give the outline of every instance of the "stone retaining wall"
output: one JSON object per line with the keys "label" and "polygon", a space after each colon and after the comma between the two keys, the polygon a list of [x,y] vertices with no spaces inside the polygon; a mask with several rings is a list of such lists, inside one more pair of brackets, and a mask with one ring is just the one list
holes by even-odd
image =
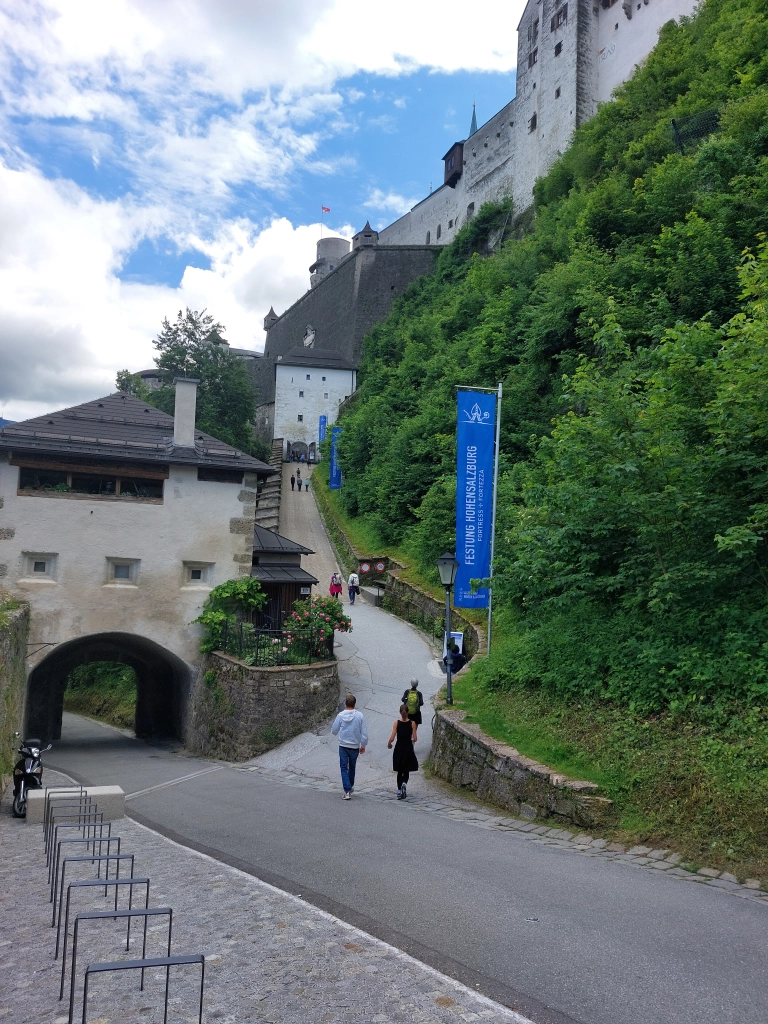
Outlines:
{"label": "stone retaining wall", "polygon": [[465,711],[440,709],[436,712],[429,766],[436,776],[453,785],[470,789],[480,797],[519,816],[530,818],[555,818],[567,820],[583,827],[591,827],[603,820],[613,802],[597,795],[598,786],[591,782],[572,780],[524,756],[514,749],[485,735],[478,726],[464,721]]}
{"label": "stone retaining wall", "polygon": [[318,661],[313,664],[262,668],[249,666],[238,659],[222,653],[214,653],[204,658],[194,697],[191,734],[188,746],[192,752],[231,761],[248,760],[319,724],[337,711],[340,695],[337,660]]}
{"label": "stone retaining wall", "polygon": [[18,746],[14,733],[23,729],[26,688],[26,677],[25,664],[30,615],[28,606],[24,605],[19,608],[0,612],[0,795],[4,792],[10,780],[13,766],[17,757],[16,751]]}

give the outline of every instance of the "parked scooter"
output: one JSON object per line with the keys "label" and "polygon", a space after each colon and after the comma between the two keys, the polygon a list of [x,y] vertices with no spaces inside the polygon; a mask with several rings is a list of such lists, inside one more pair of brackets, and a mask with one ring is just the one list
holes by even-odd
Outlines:
{"label": "parked scooter", "polygon": [[[51,749],[51,744],[41,750],[41,740],[33,738],[22,741],[19,750],[21,757],[14,767],[14,779],[13,816],[19,818],[26,818],[27,808],[27,793],[30,788],[42,788],[42,767],[41,753]],[[16,738],[21,734],[16,733]]]}

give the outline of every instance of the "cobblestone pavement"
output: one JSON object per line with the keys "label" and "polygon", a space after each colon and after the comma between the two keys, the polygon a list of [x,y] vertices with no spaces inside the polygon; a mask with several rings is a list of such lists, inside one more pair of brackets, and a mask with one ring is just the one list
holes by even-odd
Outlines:
{"label": "cobblestone pavement", "polygon": [[[174,908],[173,953],[203,953],[206,958],[204,1021],[231,1024],[370,1024],[474,1021],[504,1024],[530,1024],[525,1018],[474,992],[398,950],[312,906],[253,877],[179,845],[127,818],[112,827],[123,839],[123,852],[136,853],[135,876],[151,877],[150,905]],[[14,1024],[66,1024],[69,974],[63,1003],[58,1001],[61,959],[54,961],[55,931],[52,927],[41,827],[12,819],[6,794],[0,813],[0,916],[3,939],[0,943],[0,1020]],[[143,994],[133,971],[101,978],[89,1001],[89,1024],[158,1024],[162,1019],[164,972],[149,972]],[[141,930],[135,928],[129,953],[125,953],[124,929],[111,923],[83,929],[78,964],[141,956]],[[187,975],[172,977],[170,1023],[196,1021],[197,969],[187,969]],[[164,956],[167,927],[162,923],[150,926],[148,956]],[[76,909],[110,909],[99,888],[90,904],[84,899]],[[81,983],[75,1001],[75,1021],[82,1019]],[[49,771],[48,784],[64,780]],[[73,877],[93,877],[86,869]]]}

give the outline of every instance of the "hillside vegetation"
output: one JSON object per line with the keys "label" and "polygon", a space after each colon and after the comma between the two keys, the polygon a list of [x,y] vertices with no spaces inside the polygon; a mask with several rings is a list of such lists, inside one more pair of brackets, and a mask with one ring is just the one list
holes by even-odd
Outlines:
{"label": "hillside vegetation", "polygon": [[[614,794],[631,818],[662,839],[681,821],[680,803],[668,797],[670,770],[690,797],[688,840],[699,850],[720,843],[724,855],[760,865],[768,836],[768,651],[766,470],[768,466],[768,250],[763,241],[768,205],[768,0],[706,0],[695,19],[664,26],[658,46],[632,80],[577,133],[568,151],[537,186],[531,229],[499,244],[499,230],[514,223],[507,206],[487,206],[440,256],[435,274],[416,282],[366,340],[358,398],[342,421],[343,506],[388,544],[404,548],[427,577],[441,551],[454,545],[455,385],[504,386],[495,590],[500,646],[473,674],[464,696],[477,711],[520,722],[529,712],[544,744],[565,741],[612,772]],[[646,760],[666,736],[676,747],[662,788]],[[682,125],[710,124],[708,133],[676,149],[672,120]]]}

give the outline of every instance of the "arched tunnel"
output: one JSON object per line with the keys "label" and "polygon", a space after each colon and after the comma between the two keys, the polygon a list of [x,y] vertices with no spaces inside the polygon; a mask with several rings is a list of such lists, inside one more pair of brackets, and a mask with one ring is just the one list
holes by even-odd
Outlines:
{"label": "arched tunnel", "polygon": [[111,632],[83,636],[56,646],[30,673],[27,685],[26,735],[39,737],[45,744],[61,737],[64,694],[70,672],[79,665],[102,661],[118,662],[132,667],[137,676],[136,735],[149,738],[174,737],[183,741],[185,724],[191,689],[191,674],[189,666],[179,658],[153,641],[134,634]]}

